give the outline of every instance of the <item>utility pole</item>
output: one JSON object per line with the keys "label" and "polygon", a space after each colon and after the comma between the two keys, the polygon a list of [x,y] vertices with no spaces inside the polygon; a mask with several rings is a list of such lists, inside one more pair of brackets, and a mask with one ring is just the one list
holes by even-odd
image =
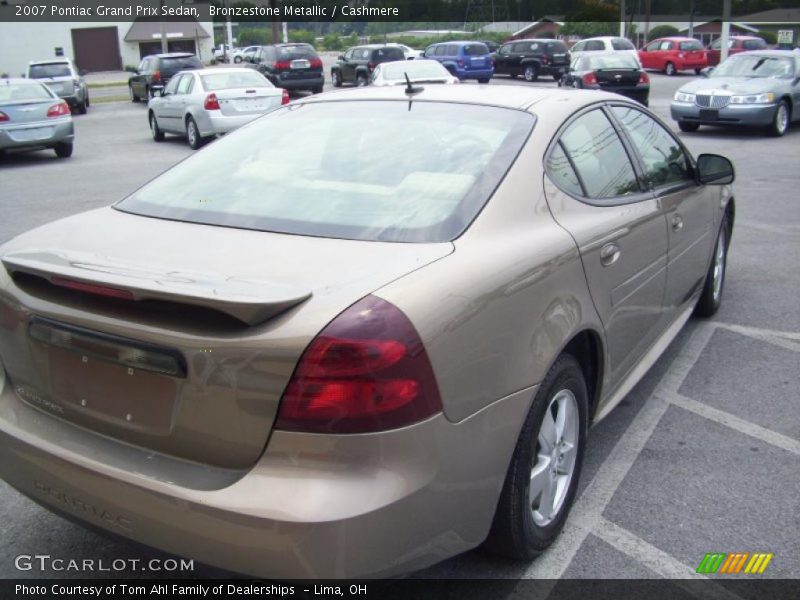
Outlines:
{"label": "utility pole", "polygon": [[727,59],[728,55],[728,45],[730,34],[731,8],[731,0],[723,0],[722,24],[721,31],[720,63]]}
{"label": "utility pole", "polygon": [[625,26],[626,22],[626,4],[625,0],[620,0],[620,37],[625,38],[626,28]]}
{"label": "utility pole", "polygon": [[227,63],[231,60],[229,54],[233,48],[233,44],[232,23],[230,15],[230,0],[226,0],[226,7],[228,10],[226,16],[226,40],[227,44],[223,44],[223,61]]}
{"label": "utility pole", "polygon": [[694,35],[694,17],[696,9],[695,8],[695,0],[690,0],[689,20],[688,37],[693,39]]}
{"label": "utility pole", "polygon": [[[272,16],[272,43],[275,44],[279,43],[280,35],[279,28],[279,24],[277,16]],[[269,4],[273,15],[277,15],[277,0],[269,0]]]}

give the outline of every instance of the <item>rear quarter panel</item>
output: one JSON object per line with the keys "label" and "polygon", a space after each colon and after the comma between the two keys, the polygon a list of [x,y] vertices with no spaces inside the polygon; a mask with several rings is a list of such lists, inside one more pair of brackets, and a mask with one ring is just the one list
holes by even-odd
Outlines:
{"label": "rear quarter panel", "polygon": [[[435,370],[446,416],[452,421],[461,421],[499,399],[540,382],[559,353],[578,330],[591,329],[600,335],[603,329],[588,293],[586,281],[577,248],[569,234],[552,219],[544,197],[542,154],[561,119],[555,110],[546,121],[541,119],[511,170],[470,228],[454,242],[456,252],[379,290],[376,294],[388,300],[405,312],[420,333]],[[559,110],[569,115],[571,101],[565,100]]]}

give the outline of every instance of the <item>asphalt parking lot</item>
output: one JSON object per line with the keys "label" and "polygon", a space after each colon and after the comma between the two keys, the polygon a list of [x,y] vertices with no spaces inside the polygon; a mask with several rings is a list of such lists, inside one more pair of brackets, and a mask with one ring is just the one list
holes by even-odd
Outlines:
{"label": "asphalt parking lot", "polygon": [[[767,552],[775,554],[763,577],[800,578],[800,332],[800,202],[800,127],[796,126],[782,138],[767,138],[759,132],[702,129],[694,134],[679,133],[693,153],[716,152],[732,158],[738,171],[735,189],[737,212],[722,308],[708,321],[692,320],[648,374],[611,415],[591,431],[579,495],[563,533],[551,551],[530,564],[511,563],[476,549],[417,574],[429,578],[691,578],[706,552]],[[87,116],[76,116],[76,144],[73,158],[59,161],[51,151],[12,155],[0,160],[0,243],[30,228],[67,215],[112,203],[193,152],[183,139],[171,137],[159,145],[150,140],[144,104],[110,103],[93,106]],[[15,567],[15,556],[40,554],[77,559],[146,559],[164,556],[157,552],[102,537],[47,512],[0,482],[0,577],[106,577],[108,573],[33,571],[19,572]],[[668,77],[653,73],[651,107],[669,122],[669,103],[676,89],[694,75]],[[171,574],[131,569],[114,576],[152,578]],[[197,564],[194,571],[180,576],[217,577],[220,572]],[[498,77],[491,84],[555,86],[549,77],[533,85]]]}

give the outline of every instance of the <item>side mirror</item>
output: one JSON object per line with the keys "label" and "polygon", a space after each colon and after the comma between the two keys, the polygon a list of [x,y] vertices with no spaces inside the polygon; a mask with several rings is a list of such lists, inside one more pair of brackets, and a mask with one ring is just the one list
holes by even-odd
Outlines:
{"label": "side mirror", "polygon": [[346,60],[345,59],[344,55],[339,55],[337,59],[337,60],[342,61]]}
{"label": "side mirror", "polygon": [[168,95],[170,95],[164,90],[166,89],[162,86],[153,86],[150,88],[153,97],[157,97],[155,96],[162,97]]}
{"label": "side mirror", "polygon": [[708,78],[713,71],[714,71],[714,68],[715,67],[712,66],[701,69],[700,74],[703,78]]}
{"label": "side mirror", "polygon": [[735,178],[735,173],[733,165],[730,160],[722,156],[713,154],[701,154],[697,160],[697,178],[699,182],[703,184],[720,185],[729,184],[733,182]]}

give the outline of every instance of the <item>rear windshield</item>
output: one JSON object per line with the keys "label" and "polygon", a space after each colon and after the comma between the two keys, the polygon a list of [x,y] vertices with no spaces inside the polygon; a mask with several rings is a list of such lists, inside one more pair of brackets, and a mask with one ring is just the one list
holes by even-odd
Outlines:
{"label": "rear windshield", "polygon": [[397,47],[388,47],[374,50],[372,54],[372,60],[379,62],[384,62],[396,60],[405,60],[405,55],[401,49]]}
{"label": "rear windshield", "polygon": [[166,58],[161,58],[161,68],[172,70],[179,70],[195,68],[202,68],[202,64],[198,58],[194,56],[188,56],[190,57]]}
{"label": "rear windshield", "polygon": [[620,38],[618,39],[614,39],[611,41],[613,50],[635,50],[634,45],[629,41],[625,39]]}
{"label": "rear windshield", "polygon": [[53,96],[45,86],[41,84],[32,82],[28,83],[4,83],[0,80],[0,102],[6,102],[53,99]]}
{"label": "rear windshield", "polygon": [[703,50],[702,44],[696,40],[692,41],[683,41],[679,43],[679,49],[685,51]]}
{"label": "rear windshield", "polygon": [[181,163],[116,205],[119,210],[153,217],[231,227],[323,237],[398,242],[445,242],[459,236],[478,214],[516,158],[536,119],[528,112],[494,107],[420,101],[410,104],[406,101],[343,101],[288,105],[219,140]]}
{"label": "rear windshield", "polygon": [[565,44],[559,41],[553,42],[547,42],[547,50],[553,53],[563,53],[567,52],[567,48]]}
{"label": "rear windshield", "polygon": [[484,55],[489,53],[489,49],[485,44],[481,43],[473,43],[464,45],[464,54],[468,56],[477,56]]}
{"label": "rear windshield", "polygon": [[212,74],[202,75],[201,79],[204,89],[208,91],[214,91],[227,89],[242,88],[274,87],[264,76],[254,70],[225,72],[227,70],[220,70],[221,72]]}
{"label": "rear windshield", "polygon": [[639,68],[638,64],[633,56],[629,54],[614,54],[602,56],[588,56],[583,59],[583,69],[587,68],[592,70],[607,69],[622,69]]}
{"label": "rear windshield", "polygon": [[437,78],[449,77],[450,73],[437,61],[421,60],[415,60],[413,61],[405,61],[397,63],[389,63],[383,67],[383,77],[387,80],[404,80],[407,73],[410,79]]}
{"label": "rear windshield", "polygon": [[52,63],[48,64],[29,65],[29,77],[35,79],[58,77],[68,77],[72,75],[69,65],[65,63]]}
{"label": "rear windshield", "polygon": [[279,47],[277,48],[280,58],[284,59],[307,58],[315,58],[317,55],[313,48],[306,46],[292,46],[290,47]]}

